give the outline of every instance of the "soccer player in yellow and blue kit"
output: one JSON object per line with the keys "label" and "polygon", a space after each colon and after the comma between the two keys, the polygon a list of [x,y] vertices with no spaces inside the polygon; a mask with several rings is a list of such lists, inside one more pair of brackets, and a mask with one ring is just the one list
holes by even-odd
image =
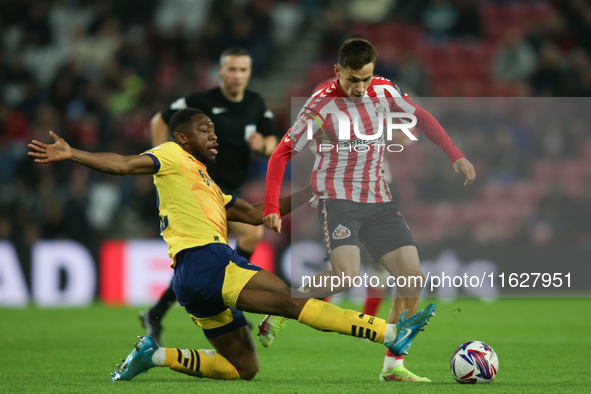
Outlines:
{"label": "soccer player in yellow and blue kit", "polygon": [[[199,377],[222,379],[252,379],[258,371],[258,359],[252,338],[242,311],[279,315],[294,319],[315,329],[368,338],[372,341],[382,343],[396,355],[404,354],[418,333],[429,320],[436,306],[431,304],[413,316],[390,325],[382,319],[339,307],[314,299],[291,298],[291,291],[281,279],[247,261],[227,245],[227,221],[232,220],[257,225],[262,224],[263,202],[254,205],[223,193],[207,174],[205,163],[215,159],[217,152],[217,139],[212,121],[198,109],[184,109],[175,114],[170,123],[170,129],[176,142],[167,142],[140,155],[124,156],[112,153],[90,153],[71,148],[63,139],[50,132],[55,143],[50,145],[34,140],[28,145],[36,162],[45,163],[71,160],[105,173],[116,175],[134,174],[152,174],[158,190],[162,234],[168,245],[174,268],[174,290],[180,303],[202,329],[214,349],[208,350],[162,348],[149,336],[142,336],[132,352],[112,376],[112,380],[129,380],[153,367],[164,366],[176,371]],[[279,200],[280,214],[285,215],[311,197],[311,191],[309,187]]]}

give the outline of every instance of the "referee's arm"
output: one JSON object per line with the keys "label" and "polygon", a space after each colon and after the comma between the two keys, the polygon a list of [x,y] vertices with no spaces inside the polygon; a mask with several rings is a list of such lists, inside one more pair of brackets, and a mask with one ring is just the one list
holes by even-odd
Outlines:
{"label": "referee's arm", "polygon": [[152,119],[150,124],[151,128],[151,138],[152,146],[155,147],[164,143],[168,141],[168,127],[163,118],[161,112],[158,112]]}
{"label": "referee's arm", "polygon": [[264,136],[258,132],[254,132],[249,139],[249,146],[252,151],[256,154],[263,157],[270,157],[277,146],[278,141],[275,135]]}
{"label": "referee's arm", "polygon": [[264,137],[264,144],[265,148],[263,153],[265,157],[270,157],[272,154],[275,148],[277,147],[278,141],[277,137],[275,135],[272,135]]}
{"label": "referee's arm", "polygon": [[258,116],[257,127],[257,131],[250,136],[249,145],[252,151],[258,155],[264,157],[270,157],[277,146],[278,142],[274,120],[274,116],[272,112],[266,108],[265,104],[261,96],[255,95],[259,103],[258,105],[260,109]]}

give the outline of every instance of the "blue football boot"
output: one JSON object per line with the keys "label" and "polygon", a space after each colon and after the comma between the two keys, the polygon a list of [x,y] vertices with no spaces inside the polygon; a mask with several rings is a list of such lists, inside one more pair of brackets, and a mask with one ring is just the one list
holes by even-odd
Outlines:
{"label": "blue football boot", "polygon": [[140,341],[134,345],[134,349],[127,358],[117,365],[117,371],[112,374],[112,381],[129,381],[139,374],[144,373],[151,368],[155,366],[152,361],[152,357],[155,351],[159,349],[159,347],[155,340],[149,336],[138,337]]}
{"label": "blue football boot", "polygon": [[430,304],[411,317],[404,319],[408,311],[407,309],[400,317],[399,322],[395,324],[397,329],[396,337],[392,340],[384,343],[389,350],[396,356],[401,356],[408,353],[406,350],[410,347],[412,342],[420,331],[424,330],[423,326],[429,324],[430,317],[434,315],[436,308],[436,304]]}

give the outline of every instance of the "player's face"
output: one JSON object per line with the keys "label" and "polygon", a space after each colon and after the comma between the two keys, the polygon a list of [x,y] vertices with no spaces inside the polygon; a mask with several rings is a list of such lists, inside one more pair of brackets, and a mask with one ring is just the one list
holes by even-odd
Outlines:
{"label": "player's face", "polygon": [[217,149],[218,145],[213,123],[205,114],[199,114],[191,116],[192,123],[190,131],[183,133],[178,133],[177,137],[182,146],[198,160],[204,164],[212,162],[215,162],[215,157],[218,153]]}
{"label": "player's face", "polygon": [[349,68],[342,68],[335,64],[335,73],[339,81],[340,86],[344,94],[349,97],[358,98],[362,98],[365,94],[371,82],[375,65],[373,63],[369,63],[357,71]]}
{"label": "player's face", "polygon": [[244,56],[246,55],[239,56],[229,55],[224,58],[220,70],[222,82],[222,88],[230,94],[241,94],[246,89],[251,75],[251,68],[252,62],[250,56]]}

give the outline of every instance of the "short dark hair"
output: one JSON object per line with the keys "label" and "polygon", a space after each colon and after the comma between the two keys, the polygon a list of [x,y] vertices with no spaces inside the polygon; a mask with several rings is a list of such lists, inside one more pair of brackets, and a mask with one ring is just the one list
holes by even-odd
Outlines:
{"label": "short dark hair", "polygon": [[373,63],[374,65],[378,54],[376,49],[368,40],[360,38],[353,38],[345,41],[342,45],[339,51],[338,65],[342,68],[348,68],[354,70],[359,70],[369,63]]}
{"label": "short dark hair", "polygon": [[225,50],[224,50],[220,56],[220,65],[221,67],[223,63],[223,59],[228,56],[247,56],[251,57],[250,53],[247,49],[240,47],[232,47]]}
{"label": "short dark hair", "polygon": [[176,112],[172,117],[169,124],[169,132],[174,139],[176,133],[185,133],[184,127],[190,122],[192,116],[200,114],[204,114],[204,112],[198,109],[194,108],[186,108]]}

